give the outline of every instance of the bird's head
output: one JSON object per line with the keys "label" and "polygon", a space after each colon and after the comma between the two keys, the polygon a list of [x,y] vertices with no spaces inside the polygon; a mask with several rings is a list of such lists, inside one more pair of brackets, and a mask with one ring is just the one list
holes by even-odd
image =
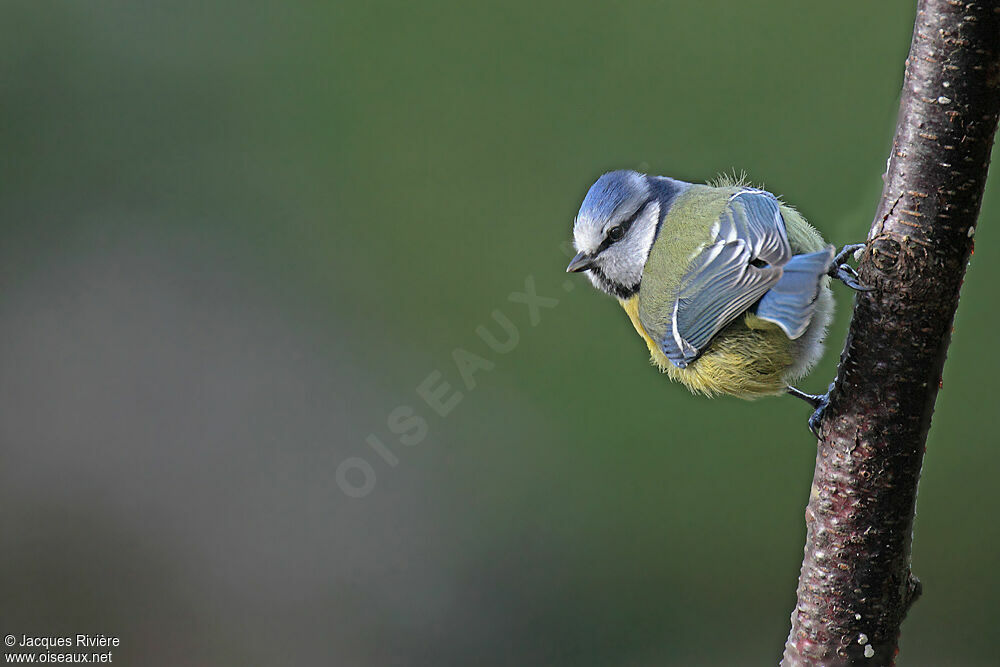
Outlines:
{"label": "bird's head", "polygon": [[574,224],[574,245],[578,252],[567,268],[567,272],[586,272],[595,287],[618,298],[627,298],[638,291],[643,269],[656,236],[660,218],[662,185],[646,176],[633,171],[620,170],[604,174],[591,187],[582,204]]}

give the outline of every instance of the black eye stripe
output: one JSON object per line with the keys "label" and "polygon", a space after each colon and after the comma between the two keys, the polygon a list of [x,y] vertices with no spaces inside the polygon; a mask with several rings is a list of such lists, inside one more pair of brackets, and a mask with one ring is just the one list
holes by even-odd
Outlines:
{"label": "black eye stripe", "polygon": [[593,254],[597,255],[618,240],[624,237],[642,212],[653,200],[653,198],[649,198],[640,205],[630,217],[616,226],[621,228],[622,233],[619,239],[613,239],[609,236],[606,236],[602,243]]}

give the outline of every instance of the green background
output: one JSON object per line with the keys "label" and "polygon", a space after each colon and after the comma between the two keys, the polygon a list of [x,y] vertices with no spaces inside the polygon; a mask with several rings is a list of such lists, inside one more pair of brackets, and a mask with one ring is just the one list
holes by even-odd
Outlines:
{"label": "green background", "polygon": [[[764,665],[777,663],[787,633],[804,537],[804,512],[815,454],[800,401],[695,398],[657,373],[618,305],[564,270],[572,219],[588,186],[604,170],[629,167],[699,182],[736,168],[794,204],[837,245],[864,239],[879,196],[913,19],[910,2],[339,3],[220,2],[5,2],[0,23],[0,633],[47,635],[102,633],[121,637],[116,664],[554,665]],[[996,377],[997,193],[989,186],[926,454],[912,560],[926,590],[903,627],[901,665],[995,665],[998,584],[993,381]],[[826,358],[802,388],[820,392],[832,377],[850,309],[850,293],[837,288],[839,312]],[[518,328],[519,342],[509,354],[492,353],[474,332],[498,309]],[[433,370],[465,397],[442,418],[417,397],[416,388]],[[376,486],[363,498],[348,498],[337,483],[337,466],[351,456],[371,464]],[[428,436],[412,447],[399,443],[386,419],[401,404],[427,419]],[[507,298],[531,277],[539,294],[560,300],[532,326],[527,308]],[[467,392],[451,358],[460,347],[494,363]],[[392,467],[365,443],[375,433],[399,461]]]}

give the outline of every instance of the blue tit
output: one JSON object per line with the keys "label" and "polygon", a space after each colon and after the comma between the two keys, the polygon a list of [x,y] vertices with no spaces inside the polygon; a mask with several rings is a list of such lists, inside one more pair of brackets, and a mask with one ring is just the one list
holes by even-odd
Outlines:
{"label": "blue tit", "polygon": [[615,171],[602,175],[589,190],[576,217],[573,231],[576,254],[566,271],[585,272],[595,287],[617,298],[649,350],[653,364],[693,392],[711,396],[726,394],[748,399],[790,392],[816,404],[819,399],[792,388],[791,384],[806,375],[822,355],[824,337],[834,309],[829,276],[834,276],[861,290],[852,268],[839,262],[858,246],[849,246],[839,255],[800,214],[770,193],[727,178],[707,186],[632,171]]}

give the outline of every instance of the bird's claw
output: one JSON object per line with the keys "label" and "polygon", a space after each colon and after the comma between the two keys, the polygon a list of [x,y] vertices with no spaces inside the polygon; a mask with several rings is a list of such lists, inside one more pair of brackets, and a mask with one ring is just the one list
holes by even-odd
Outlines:
{"label": "bird's claw", "polygon": [[833,259],[833,265],[839,265],[845,263],[848,258],[859,250],[865,247],[865,243],[858,243],[856,244],[849,244],[844,246]]}
{"label": "bird's claw", "polygon": [[852,289],[859,292],[869,292],[874,291],[874,287],[866,285],[860,282],[860,278],[855,270],[847,264],[840,264],[831,268],[829,275],[839,280]]}
{"label": "bird's claw", "polygon": [[834,257],[832,265],[827,274],[839,280],[852,289],[859,292],[867,292],[874,291],[874,287],[863,284],[860,279],[855,269],[845,262],[854,253],[865,246],[865,244],[850,244],[843,247],[838,254]]}
{"label": "bird's claw", "polygon": [[829,392],[820,396],[821,401],[807,421],[810,432],[816,437],[820,439],[819,428],[824,413],[829,403]]}
{"label": "bird's claw", "polygon": [[829,403],[830,392],[834,389],[832,382],[826,393],[821,395],[805,393],[795,387],[787,386],[787,393],[800,399],[804,400],[812,406],[814,410],[808,421],[808,426],[813,435],[819,438],[819,428],[823,414]]}

